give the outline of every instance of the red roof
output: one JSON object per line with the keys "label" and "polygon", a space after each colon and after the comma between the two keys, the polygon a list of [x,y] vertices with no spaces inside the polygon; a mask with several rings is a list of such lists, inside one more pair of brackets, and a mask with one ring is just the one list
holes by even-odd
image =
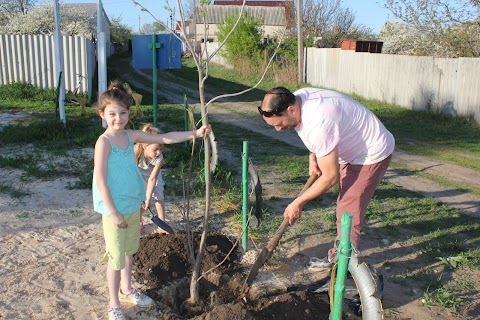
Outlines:
{"label": "red roof", "polygon": [[[181,30],[182,22],[183,21],[177,21],[176,28],[175,26],[175,31],[179,31]],[[186,21],[185,23],[187,28],[190,24],[190,21]]]}

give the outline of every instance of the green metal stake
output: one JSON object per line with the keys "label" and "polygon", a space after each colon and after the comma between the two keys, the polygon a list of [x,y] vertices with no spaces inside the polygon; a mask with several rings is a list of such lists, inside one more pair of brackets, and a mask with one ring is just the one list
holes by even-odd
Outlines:
{"label": "green metal stake", "polygon": [[242,164],[242,188],[243,192],[242,203],[242,247],[245,251],[247,249],[248,231],[247,223],[248,201],[248,141],[243,141]]}
{"label": "green metal stake", "polygon": [[62,71],[60,71],[59,74],[56,91],[55,104],[55,119],[57,119],[59,111],[59,102],[60,88],[60,84],[62,77]]}
{"label": "green metal stake", "polygon": [[352,246],[350,242],[350,235],[352,220],[352,216],[350,213],[344,212],[341,219],[341,235],[339,245],[337,249],[339,255],[338,262],[337,273],[335,281],[334,290],[334,296],[333,315],[330,319],[337,320],[342,320],[343,308],[343,303],[345,291],[345,281],[349,264],[349,260],[351,252]]}
{"label": "green metal stake", "polygon": [[152,65],[153,87],[153,100],[152,104],[153,112],[153,123],[154,127],[157,127],[157,106],[158,108],[157,101],[157,67],[156,50],[161,47],[161,43],[156,43],[156,36],[154,33],[152,36],[152,42],[148,47],[153,50],[152,51]]}
{"label": "green metal stake", "polygon": [[[187,110],[188,106],[187,97],[188,96],[184,95],[184,128],[185,131],[188,131],[188,114]],[[185,146],[188,146],[188,142],[186,141],[184,142]]]}

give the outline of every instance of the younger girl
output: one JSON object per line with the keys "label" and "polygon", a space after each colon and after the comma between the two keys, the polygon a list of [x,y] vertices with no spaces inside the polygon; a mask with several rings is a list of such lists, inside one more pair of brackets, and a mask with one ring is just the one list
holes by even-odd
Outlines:
{"label": "younger girl", "polygon": [[[141,143],[135,145],[136,161],[144,180],[146,187],[146,200],[144,205],[144,209],[148,209],[151,204],[154,204],[158,217],[165,222],[164,182],[161,171],[164,164],[164,160],[162,151],[164,150],[164,144],[153,144]],[[156,128],[151,124],[146,124],[140,129],[144,132],[152,134],[159,134],[160,130]]]}
{"label": "younger girl", "polygon": [[125,129],[129,121],[129,116],[132,99],[126,92],[120,82],[114,81],[110,85],[107,91],[100,96],[97,104],[100,117],[107,123],[107,129],[96,141],[94,156],[94,173],[92,187],[94,210],[102,214],[102,221],[103,225],[106,251],[103,259],[108,260],[107,273],[107,282],[109,294],[109,319],[125,319],[120,304],[120,300],[142,306],[146,306],[154,303],[152,299],[132,288],[132,273],[133,255],[139,249],[140,229],[140,209],[145,197],[144,182],[136,164],[133,148],[134,143],[165,144],[179,143],[193,138],[202,137],[210,133],[210,127],[204,126],[195,131],[186,132],[172,132],[164,134],[151,134],[137,130],[129,130]]}

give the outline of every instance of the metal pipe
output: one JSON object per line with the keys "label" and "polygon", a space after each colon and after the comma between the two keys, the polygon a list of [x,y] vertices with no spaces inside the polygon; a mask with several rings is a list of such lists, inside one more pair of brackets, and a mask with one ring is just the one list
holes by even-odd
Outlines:
{"label": "metal pipe", "polygon": [[338,260],[337,274],[336,276],[334,288],[334,296],[333,315],[331,318],[334,320],[342,320],[343,308],[343,303],[345,291],[345,281],[349,264],[349,260],[351,253],[352,246],[350,242],[350,235],[352,220],[352,216],[350,213],[344,212],[341,219],[341,235],[339,245],[337,249],[339,257]]}
{"label": "metal pipe", "polygon": [[153,110],[153,123],[154,127],[158,128],[157,123],[157,61],[156,50],[157,52],[156,36],[154,33],[152,36],[152,65],[153,87],[153,100],[152,104]]}
{"label": "metal pipe", "polygon": [[243,141],[242,164],[242,196],[243,194],[242,201],[242,247],[245,251],[247,249],[248,231],[247,221],[248,205],[248,141]]}
{"label": "metal pipe", "polygon": [[[188,131],[188,114],[187,110],[188,106],[187,97],[188,96],[184,95],[184,106],[183,110],[184,118],[184,131]],[[188,142],[186,141],[184,142],[185,146],[188,146]]]}

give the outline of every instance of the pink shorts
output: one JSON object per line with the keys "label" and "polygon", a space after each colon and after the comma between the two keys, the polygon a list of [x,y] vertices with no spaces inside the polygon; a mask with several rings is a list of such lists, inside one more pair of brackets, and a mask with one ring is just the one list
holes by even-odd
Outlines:
{"label": "pink shorts", "polygon": [[352,226],[350,237],[350,242],[358,249],[359,240],[367,207],[371,200],[377,187],[383,178],[386,171],[391,160],[392,154],[390,156],[378,163],[370,165],[355,165],[351,164],[341,165],[339,188],[339,195],[337,201],[336,215],[337,233],[337,237],[335,243],[335,248],[341,234],[341,218],[343,213],[347,212],[353,215]]}

